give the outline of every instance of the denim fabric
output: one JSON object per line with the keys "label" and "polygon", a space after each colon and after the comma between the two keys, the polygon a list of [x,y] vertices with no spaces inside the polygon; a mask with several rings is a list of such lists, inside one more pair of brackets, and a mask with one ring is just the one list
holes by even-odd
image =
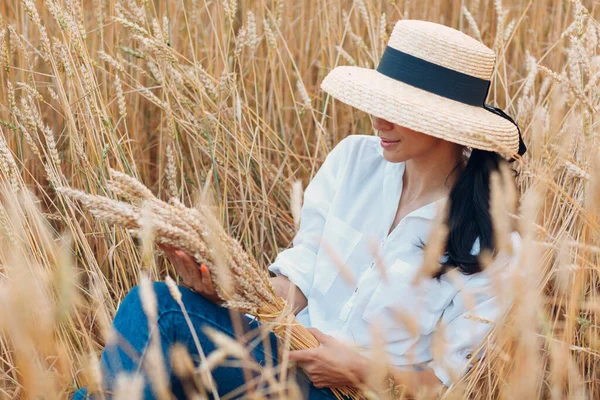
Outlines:
{"label": "denim fabric", "polygon": [[[108,394],[112,389],[117,375],[121,372],[133,372],[139,370],[145,378],[144,399],[155,399],[144,367],[139,368],[139,361],[149,341],[149,330],[146,316],[142,308],[137,285],[124,298],[116,314],[113,325],[118,333],[116,343],[107,345],[102,354],[100,362],[104,381],[105,390]],[[201,347],[207,357],[217,347],[205,334],[201,328],[206,325],[233,337],[239,337],[234,332],[232,318],[238,320],[243,328],[244,337],[250,337],[251,356],[260,364],[277,366],[277,340],[272,332],[263,329],[262,341],[258,335],[260,323],[254,320],[250,321],[244,314],[226,309],[213,303],[202,296],[184,287],[180,287],[182,299],[198,337]],[[158,303],[158,317],[157,322],[165,367],[170,377],[171,390],[177,399],[186,399],[182,384],[172,372],[168,356],[169,347],[176,342],[184,344],[197,366],[200,358],[190,330],[179,305],[174,301],[165,283],[155,281],[154,288]],[[245,384],[244,373],[233,358],[228,358],[224,364],[214,369],[212,375],[220,397]],[[316,389],[301,370],[288,370],[288,374],[294,374],[305,399],[334,399],[336,395],[329,389]],[[95,397],[87,394],[86,388],[82,388],[73,395],[72,400],[81,400]],[[259,372],[250,372],[245,372],[255,378]],[[242,390],[240,397],[246,395]],[[107,393],[106,398],[111,399]]]}

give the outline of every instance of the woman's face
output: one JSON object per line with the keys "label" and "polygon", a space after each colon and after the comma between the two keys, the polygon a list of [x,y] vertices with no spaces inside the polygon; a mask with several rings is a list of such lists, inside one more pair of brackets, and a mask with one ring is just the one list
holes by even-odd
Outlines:
{"label": "woman's face", "polygon": [[402,162],[431,152],[433,148],[441,144],[443,140],[413,130],[393,123],[378,117],[374,117],[373,128],[378,131],[381,139],[380,145],[383,147],[383,155],[386,160],[390,162]]}

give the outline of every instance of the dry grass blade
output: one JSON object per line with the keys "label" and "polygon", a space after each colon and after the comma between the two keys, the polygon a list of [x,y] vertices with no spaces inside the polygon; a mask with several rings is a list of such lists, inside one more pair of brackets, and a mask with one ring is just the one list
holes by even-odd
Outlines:
{"label": "dry grass blade", "polygon": [[[502,232],[517,224],[525,247],[512,288],[519,300],[506,321],[498,321],[486,356],[443,396],[447,399],[533,398],[556,399],[600,398],[598,337],[600,322],[600,193],[598,111],[600,8],[584,2],[496,0],[492,2],[427,0],[396,2],[307,0],[303,2],[229,0],[215,2],[167,0],[160,2],[141,0],[25,0],[0,2],[0,132],[0,178],[3,198],[0,208],[0,397],[66,399],[76,384],[100,388],[97,360],[107,341],[115,340],[108,325],[122,298],[136,284],[140,269],[146,268],[159,280],[169,268],[146,241],[141,258],[138,245],[149,225],[156,240],[180,246],[209,267],[233,308],[258,312],[266,323],[298,347],[319,345],[290,316],[284,303],[272,296],[264,268],[295,235],[299,213],[300,188],[295,179],[307,183],[334,144],[348,134],[371,134],[372,119],[318,91],[325,74],[339,64],[375,67],[393,23],[402,18],[428,19],[461,29],[496,50],[497,59],[488,99],[517,118],[529,151],[512,165],[517,171],[518,191],[511,195],[505,170],[501,170],[500,189],[503,198],[492,206]],[[20,192],[36,193],[35,206],[21,204]],[[427,252],[428,266],[436,264],[439,245]],[[141,219],[145,206],[153,221],[145,226]],[[480,256],[483,265],[493,265],[492,253]],[[79,204],[96,209],[91,216],[81,212]],[[295,398],[297,388],[291,384],[286,397]],[[445,347],[434,343],[431,350],[443,352]],[[176,193],[177,199],[158,201]]]}

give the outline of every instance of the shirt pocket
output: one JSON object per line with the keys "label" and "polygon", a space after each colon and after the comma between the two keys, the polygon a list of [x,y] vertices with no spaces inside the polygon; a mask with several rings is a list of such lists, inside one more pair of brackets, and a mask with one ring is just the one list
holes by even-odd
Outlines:
{"label": "shirt pocket", "polygon": [[314,288],[322,294],[326,294],[328,292],[339,273],[339,269],[338,262],[343,265],[347,265],[348,259],[362,238],[363,234],[338,217],[330,214],[325,223],[319,248],[316,259],[315,266]]}
{"label": "shirt pocket", "polygon": [[432,333],[445,308],[449,305],[457,291],[451,283],[443,279],[439,280],[431,278],[423,279],[418,283],[411,283],[419,267],[397,259],[387,270],[387,280],[381,279],[365,307],[362,317],[366,322],[378,324],[384,332],[388,340],[402,340]]}

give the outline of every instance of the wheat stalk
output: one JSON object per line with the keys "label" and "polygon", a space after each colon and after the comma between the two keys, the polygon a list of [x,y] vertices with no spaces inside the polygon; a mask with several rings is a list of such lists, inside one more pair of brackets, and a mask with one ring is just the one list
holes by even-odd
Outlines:
{"label": "wheat stalk", "polygon": [[[197,263],[206,265],[215,284],[216,293],[224,300],[224,306],[257,316],[262,322],[268,325],[277,336],[283,339],[289,330],[291,335],[290,348],[294,350],[316,347],[320,344],[302,325],[296,322],[294,316],[285,300],[276,296],[267,272],[259,266],[255,259],[243,250],[238,241],[228,235],[212,215],[207,205],[201,204],[194,208],[188,208],[176,199],[168,203],[157,198],[140,181],[110,168],[107,185],[116,194],[126,199],[126,201],[118,201],[105,196],[91,195],[81,191],[66,187],[57,188],[58,192],[69,198],[77,200],[95,217],[108,223],[125,227],[135,236],[143,238],[143,226],[144,218],[151,218],[150,222],[154,231],[152,237],[156,242],[169,244],[188,252]],[[150,320],[155,319],[155,299],[147,293],[144,305]],[[353,398],[360,394],[356,388],[333,389],[337,396],[347,395]],[[179,295],[173,291],[172,282],[169,286],[177,299]]]}

